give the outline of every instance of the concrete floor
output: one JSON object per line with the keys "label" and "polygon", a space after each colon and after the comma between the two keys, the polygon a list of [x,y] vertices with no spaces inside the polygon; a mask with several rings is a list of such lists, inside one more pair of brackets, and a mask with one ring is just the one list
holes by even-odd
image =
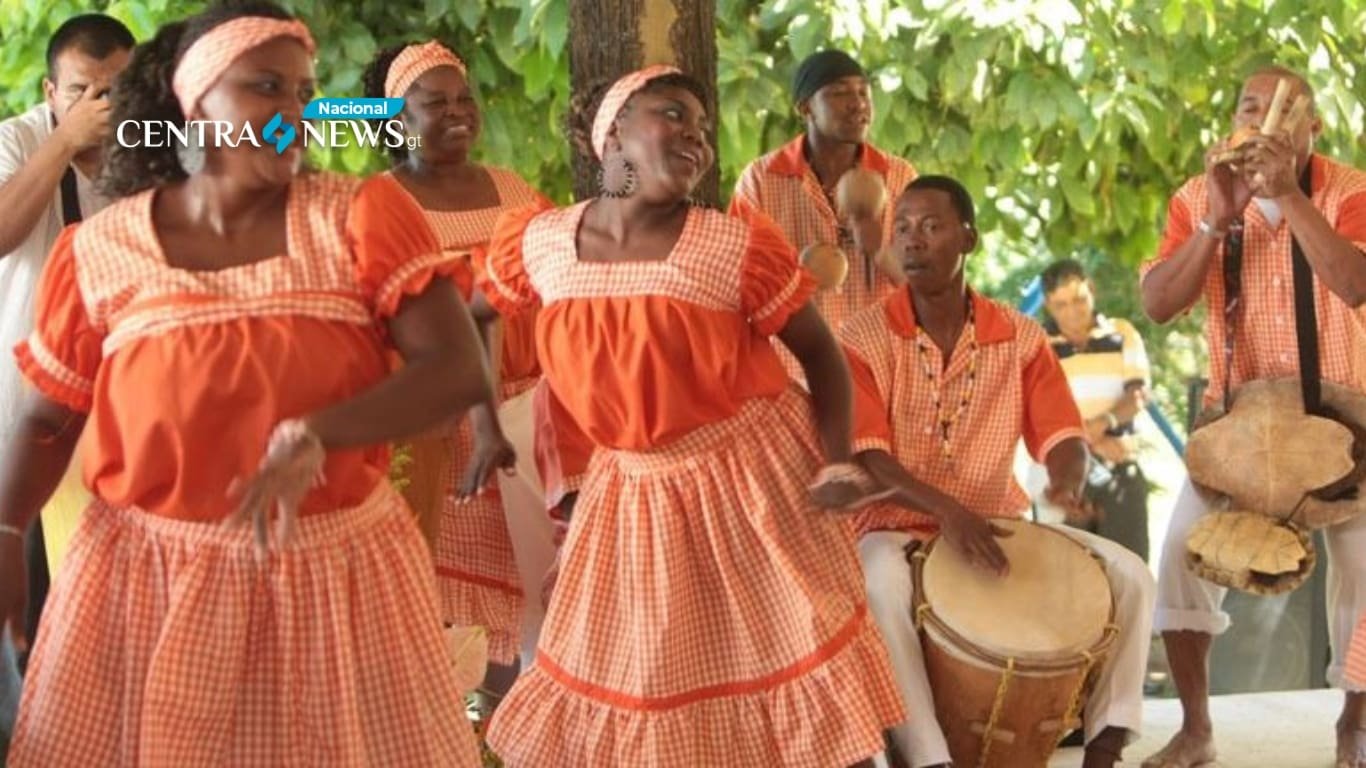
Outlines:
{"label": "concrete floor", "polygon": [[[1218,768],[1333,768],[1335,754],[1333,726],[1342,702],[1342,694],[1332,689],[1218,696],[1212,698],[1211,709],[1220,756]],[[1146,702],[1144,732],[1138,741],[1127,748],[1123,766],[1136,768],[1144,759],[1163,746],[1180,724],[1179,703],[1173,699],[1151,699]],[[1079,768],[1082,761],[1081,749],[1060,750],[1049,764],[1049,768]]]}

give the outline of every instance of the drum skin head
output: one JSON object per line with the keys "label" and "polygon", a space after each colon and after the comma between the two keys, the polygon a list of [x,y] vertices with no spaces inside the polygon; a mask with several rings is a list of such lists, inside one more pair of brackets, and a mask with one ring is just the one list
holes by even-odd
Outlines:
{"label": "drum skin head", "polygon": [[1112,617],[1112,596],[1103,568],[1084,546],[1060,532],[1021,520],[992,520],[1014,532],[1013,536],[998,539],[1010,563],[1010,574],[1002,579],[971,564],[942,537],[935,540],[924,564],[923,594],[937,616],[951,629],[988,652],[1024,659],[1048,659],[1086,652],[1100,642]]}

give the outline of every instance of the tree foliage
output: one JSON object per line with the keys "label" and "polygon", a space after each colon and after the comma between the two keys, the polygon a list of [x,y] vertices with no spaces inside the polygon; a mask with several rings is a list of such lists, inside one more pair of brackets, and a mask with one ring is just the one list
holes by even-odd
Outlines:
{"label": "tree foliage", "polygon": [[[1162,398],[1175,406],[1203,357],[1197,316],[1160,330],[1140,320],[1135,267],[1155,251],[1169,195],[1200,168],[1204,147],[1228,131],[1242,73],[1273,60],[1305,72],[1316,89],[1324,128],[1320,150],[1360,167],[1366,160],[1366,70],[1358,54],[1366,48],[1366,0],[908,0],[717,0],[719,62],[719,158],[724,197],[745,163],[800,131],[786,86],[799,58],[826,46],[852,51],[873,75],[876,110],[873,141],[910,159],[923,172],[949,173],[963,180],[977,197],[986,244],[971,266],[976,283],[1002,298],[1013,298],[1050,258],[1077,255],[1095,271],[1106,310],[1138,320],[1154,356]],[[357,95],[362,68],[378,48],[409,39],[442,38],[470,62],[486,115],[481,154],[487,161],[513,167],[554,198],[569,199],[568,150],[561,126],[568,97],[568,0],[354,0],[295,0],[283,3],[309,23],[320,43],[318,71],[326,95]],[[88,3],[0,0],[5,29],[0,65],[0,113],[15,113],[38,99],[46,37],[65,18],[95,6],[126,21],[141,40],[159,23],[197,10],[203,3],[133,0]],[[383,157],[357,148],[316,158],[325,166],[358,173],[383,168]]]}

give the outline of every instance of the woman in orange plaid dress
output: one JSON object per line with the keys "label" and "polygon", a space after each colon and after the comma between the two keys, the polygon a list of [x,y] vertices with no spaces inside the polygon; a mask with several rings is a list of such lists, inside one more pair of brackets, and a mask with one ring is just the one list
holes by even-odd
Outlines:
{"label": "woman in orange plaid dress", "polygon": [[[425,545],[407,507],[387,483],[387,445],[491,398],[474,328],[452,279],[472,279],[460,261],[442,252],[422,214],[390,177],[367,180],[301,171],[302,149],[245,142],[236,147],[206,145],[201,156],[148,145],[111,148],[105,171],[119,202],[63,233],[48,263],[38,298],[36,332],[16,350],[20,366],[38,391],[0,481],[0,611],[12,625],[25,593],[19,536],[56,485],[83,425],[88,429],[83,476],[94,497],[52,589],[26,679],[10,766],[208,765],[479,765],[479,756],[444,640]],[[271,4],[220,6],[161,30],[136,52],[113,92],[113,121],[211,120],[260,129],[273,118],[297,126],[314,86],[311,37],[304,26]],[[407,364],[391,375],[386,351],[397,347]]]}
{"label": "woman in orange plaid dress", "polygon": [[[530,211],[500,219],[475,307],[486,301],[506,315],[539,306],[538,352],[554,395],[597,447],[575,507],[535,665],[518,679],[493,720],[488,740],[510,766],[583,766],[850,765],[882,751],[882,730],[902,717],[885,651],[868,613],[849,526],[842,518],[816,508],[852,505],[865,493],[867,477],[850,462],[850,381],[837,345],[809,300],[815,286],[775,227],[688,205],[688,197],[712,162],[698,84],[671,68],[655,66],[624,77],[607,91],[593,121],[591,146],[603,163],[604,197],[538,215]],[[768,337],[775,334],[803,361],[813,386],[810,399],[791,386]]]}
{"label": "woman in orange plaid dress", "polygon": [[[405,98],[403,118],[409,136],[421,137],[421,146],[411,152],[402,146],[391,150],[394,168],[387,173],[424,212],[443,249],[479,273],[483,264],[470,256],[484,251],[500,213],[529,206],[548,208],[551,204],[511,170],[474,164],[468,156],[481,131],[481,111],[471,92],[465,63],[441,43],[432,40],[422,44],[399,45],[380,52],[365,73],[365,90],[368,97]],[[527,604],[497,483],[487,482],[494,467],[511,465],[512,449],[489,408],[477,407],[443,440],[454,439],[449,465],[438,470],[444,481],[433,552],[443,621],[456,626],[482,626],[488,630],[491,667],[485,688],[500,697],[511,684],[524,634],[523,618],[536,625],[541,614],[539,602]],[[533,387],[540,377],[534,338],[535,313],[529,313],[504,321],[488,341],[500,359],[497,389],[501,399],[511,398]],[[483,433],[478,443],[491,449],[476,453],[475,429]],[[533,645],[537,626],[527,626],[528,644]],[[414,460],[434,460],[429,453]]]}

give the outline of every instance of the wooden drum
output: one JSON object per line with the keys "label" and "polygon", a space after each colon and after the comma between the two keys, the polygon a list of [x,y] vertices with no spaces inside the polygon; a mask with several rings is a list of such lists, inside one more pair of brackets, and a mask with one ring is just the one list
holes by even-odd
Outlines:
{"label": "wooden drum", "polygon": [[1078,716],[1099,667],[1117,635],[1112,594],[1101,563],[1082,545],[1059,531],[1024,521],[992,521],[1011,529],[1015,535],[998,540],[1010,562],[1010,574],[1003,579],[969,564],[957,550],[936,538],[910,555],[914,588],[913,612],[921,637],[929,681],[935,694],[935,710],[956,766],[1045,767],[1060,738],[1078,726]]}

